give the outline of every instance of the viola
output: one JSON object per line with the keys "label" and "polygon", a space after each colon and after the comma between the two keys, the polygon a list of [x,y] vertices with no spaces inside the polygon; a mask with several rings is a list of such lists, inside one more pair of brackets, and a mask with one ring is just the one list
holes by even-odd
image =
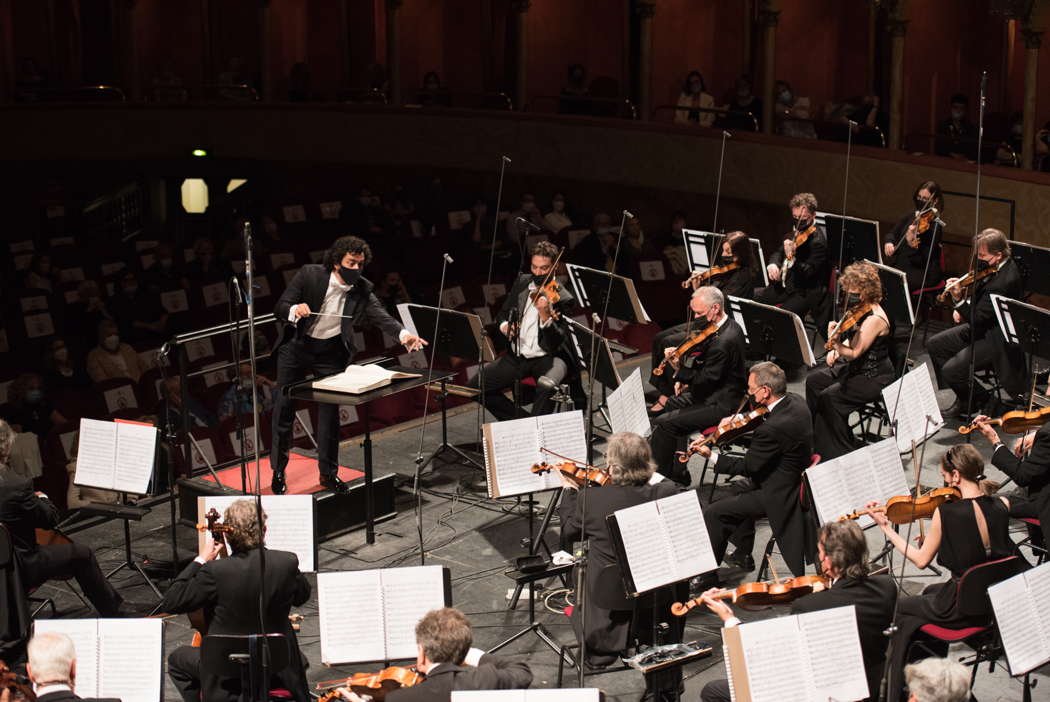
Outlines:
{"label": "viola", "polygon": [[[747,609],[785,603],[814,592],[820,592],[830,587],[830,580],[821,575],[805,575],[782,581],[744,583],[733,589],[724,590],[713,597],[717,599],[731,599],[734,604]],[[701,598],[696,598],[683,603],[675,602],[671,607],[671,612],[676,616],[683,616],[693,608],[704,604]]]}
{"label": "viola", "polygon": [[702,330],[679,345],[669,356],[665,357],[657,367],[652,370],[653,375],[659,376],[663,374],[667,365],[673,360],[681,359],[684,355],[694,348],[707,340],[717,333],[718,327],[716,323],[711,323]]}
{"label": "viola", "polygon": [[[1007,434],[1018,434],[1033,429],[1037,429],[1050,420],[1050,407],[1044,407],[1032,411],[1016,410],[1005,413],[1002,417],[985,419],[984,422],[990,425],[1001,425]],[[960,427],[958,431],[962,434],[968,434],[977,428],[977,421],[969,425]]]}
{"label": "viola", "polygon": [[13,700],[36,700],[36,695],[32,687],[27,678],[11,670],[3,660],[0,660],[0,690],[11,691]]}
{"label": "viola", "polygon": [[410,668],[391,666],[376,673],[356,673],[347,679],[321,682],[317,684],[318,690],[336,686],[320,698],[320,702],[327,702],[341,699],[338,688],[347,687],[353,692],[359,695],[367,695],[373,700],[379,701],[384,700],[386,695],[402,687],[411,687],[421,682],[426,677]]}
{"label": "viola", "polygon": [[965,289],[971,287],[976,283],[997,273],[997,267],[989,267],[985,269],[977,271],[970,271],[956,281],[954,285],[945,287],[943,291],[936,298],[938,303],[942,304],[946,304],[949,300],[953,288]]}
{"label": "viola", "polygon": [[202,532],[208,531],[215,541],[221,543],[224,541],[224,535],[233,529],[221,523],[221,516],[214,507],[205,514],[207,524],[196,524],[197,531]]}
{"label": "viola", "polygon": [[848,312],[838,324],[833,332],[830,336],[825,345],[826,351],[831,351],[834,347],[836,341],[841,338],[842,334],[851,329],[859,323],[862,318],[870,312],[873,307],[873,303],[863,303],[852,310]]}
{"label": "viola", "polygon": [[541,474],[553,470],[557,470],[576,484],[581,487],[585,484],[600,486],[607,484],[611,479],[608,470],[592,466],[581,466],[571,461],[568,461],[551,465],[546,463],[533,464],[531,470],[534,474]]}
{"label": "viola", "polygon": [[691,286],[698,287],[706,284],[712,279],[733,271],[741,269],[740,263],[734,262],[722,266],[711,268],[706,271],[699,271],[695,272],[681,284],[682,288],[686,289]]}
{"label": "viola", "polygon": [[951,487],[933,489],[917,497],[909,495],[891,497],[884,505],[871,509],[856,510],[850,514],[841,516],[839,521],[856,519],[863,515],[875,512],[881,512],[885,514],[888,521],[896,525],[907,524],[920,519],[930,519],[939,506],[947,502],[953,501],[961,498],[961,493],[957,488]]}
{"label": "viola", "polygon": [[737,414],[727,424],[720,426],[711,434],[694,446],[683,452],[677,452],[679,462],[685,463],[689,461],[690,457],[698,452],[699,448],[706,445],[715,446],[727,443],[742,435],[753,431],[764,420],[765,416],[769,412],[768,407],[762,406],[744,414]]}

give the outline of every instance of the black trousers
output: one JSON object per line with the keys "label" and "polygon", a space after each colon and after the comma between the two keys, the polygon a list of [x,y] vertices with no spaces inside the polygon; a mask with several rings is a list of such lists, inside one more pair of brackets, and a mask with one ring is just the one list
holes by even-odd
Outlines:
{"label": "black trousers", "polygon": [[[651,369],[656,369],[664,359],[664,349],[668,347],[676,347],[685,341],[688,324],[684,323],[667,328],[656,334],[653,340],[651,352]],[[650,384],[663,395],[670,397],[674,390],[674,371],[668,363],[661,375],[657,375],[651,372],[649,380]]]}
{"label": "black trousers", "polygon": [[[536,416],[550,413],[552,404],[550,399],[557,387],[565,378],[569,370],[563,359],[549,354],[536,358],[525,358],[508,353],[484,367],[485,390],[484,395],[485,406],[491,414],[499,420],[511,419],[525,415],[513,402],[504,395],[504,391],[513,385],[516,380],[531,377],[536,380],[535,395],[532,408],[532,415]],[[469,387],[478,388],[481,378],[480,371],[469,383]]]}
{"label": "black trousers", "polygon": [[755,521],[767,515],[757,490],[750,490],[744,493],[720,499],[703,509],[704,516],[716,561],[721,562],[725,555],[728,543],[731,541],[739,548],[750,554],[754,547]]}
{"label": "black trousers", "polygon": [[179,692],[185,702],[200,702],[201,696],[200,647],[180,646],[170,653],[168,657],[168,674],[173,684]]}
{"label": "black trousers", "polygon": [[789,292],[781,285],[772,284],[769,286],[755,290],[755,301],[770,305],[777,305],[796,314],[804,320],[807,312],[811,314],[818,332],[822,337],[826,335],[829,319],[828,296],[826,287],[822,286],[811,288],[797,288]]}
{"label": "black trousers", "polygon": [[717,425],[720,420],[732,412],[732,408],[726,408],[719,404],[690,404],[688,398],[683,408],[673,409],[689,393],[669,398],[667,410],[652,420],[651,450],[659,473],[668,478],[687,485],[691,481],[686,463],[678,462],[674,452],[686,449],[687,437],[693,432]]}
{"label": "black trousers", "polygon": [[20,561],[23,584],[27,589],[35,588],[52,579],[60,579],[75,578],[85,596],[97,610],[101,617],[111,617],[116,615],[123,599],[104,576],[91,548],[82,543],[65,544],[38,546],[35,552],[27,554],[20,554]]}
{"label": "black trousers", "polygon": [[729,681],[726,679],[718,679],[707,683],[702,689],[700,698],[701,702],[730,702],[731,698]]}
{"label": "black trousers", "polygon": [[[287,385],[304,380],[311,371],[316,376],[325,376],[345,370],[350,355],[339,335],[323,341],[307,337],[287,341],[277,351],[277,390],[275,394],[272,421],[273,444],[271,448],[271,465],[275,474],[283,473],[288,462],[288,452],[291,446],[294,415],[294,401],[287,396],[284,389]],[[322,402],[318,409],[318,422],[317,433],[319,474],[323,477],[334,476],[338,473],[338,453],[339,431],[338,406]]]}
{"label": "black trousers", "polygon": [[848,366],[844,361],[830,367],[824,365],[809,372],[806,379],[806,400],[814,420],[814,450],[825,460],[839,457],[857,448],[860,443],[849,427],[849,418],[852,413],[880,396],[883,388],[892,380],[892,371],[888,377],[856,375],[847,376]]}
{"label": "black trousers", "polygon": [[[966,403],[969,388],[971,355],[970,351],[971,337],[970,325],[964,322],[930,337],[926,345],[935,372],[939,387],[952,389],[961,402]],[[1018,346],[1007,344],[1000,331],[997,327],[973,343],[974,370],[994,369],[1005,390],[1013,397],[1025,391],[1025,366],[1023,353]],[[981,400],[988,390],[975,381],[975,400]]]}

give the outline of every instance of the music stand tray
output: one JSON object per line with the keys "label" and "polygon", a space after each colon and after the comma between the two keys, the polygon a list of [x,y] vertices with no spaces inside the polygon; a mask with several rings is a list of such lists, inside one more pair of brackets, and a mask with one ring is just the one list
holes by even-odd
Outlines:
{"label": "music stand tray", "polygon": [[879,234],[879,225],[877,221],[818,212],[816,214],[817,224],[824,224],[828,245],[828,256],[833,266],[838,266],[840,247],[842,254],[841,263],[843,267],[855,261],[864,260],[882,262]]}
{"label": "music stand tray", "polygon": [[767,358],[775,358],[790,364],[812,367],[816,362],[801,319],[794,313],[784,309],[740,298],[729,296],[729,312],[743,329],[748,348]]}

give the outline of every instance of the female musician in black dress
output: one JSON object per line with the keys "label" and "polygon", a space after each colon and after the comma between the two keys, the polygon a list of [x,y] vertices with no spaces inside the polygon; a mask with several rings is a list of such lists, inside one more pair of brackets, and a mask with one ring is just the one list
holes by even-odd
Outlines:
{"label": "female musician in black dress", "polygon": [[[806,378],[806,397],[814,422],[815,451],[826,461],[857,449],[857,440],[850,429],[849,420],[851,413],[879,397],[884,387],[894,380],[894,368],[890,358],[893,325],[881,306],[882,288],[877,269],[869,263],[859,262],[847,266],[840,278],[840,286],[846,298],[847,318],[860,316],[855,325],[835,339],[833,347],[827,354],[827,366],[813,369]],[[830,339],[838,323],[831,322],[828,333]]]}
{"label": "female musician in black dress", "polygon": [[902,217],[889,235],[884,245],[885,263],[907,274],[908,286],[913,295],[920,290],[937,286],[943,279],[941,244],[942,232],[938,217],[944,213],[943,195],[939,184],[933,181],[926,181],[917,188],[912,199],[917,210]]}
{"label": "female musician in black dress", "polygon": [[[917,567],[924,568],[936,557],[940,565],[951,572],[951,579],[928,587],[921,595],[901,598],[894,637],[887,700],[895,702],[899,699],[905,659],[911,638],[924,625],[930,623],[953,628],[988,624],[986,620],[976,621],[960,616],[956,611],[956,597],[959,579],[966,570],[982,563],[1014,555],[1016,550],[1008,535],[1009,503],[1006,498],[987,494],[986,484],[983,480],[984,461],[977,449],[970,444],[960,444],[949,449],[941,459],[940,469],[945,485],[960,489],[961,499],[943,504],[935,511],[929,528],[919,547],[910,546],[881,512],[871,513],[889,541]],[[867,504],[869,509],[878,507],[877,501]]]}

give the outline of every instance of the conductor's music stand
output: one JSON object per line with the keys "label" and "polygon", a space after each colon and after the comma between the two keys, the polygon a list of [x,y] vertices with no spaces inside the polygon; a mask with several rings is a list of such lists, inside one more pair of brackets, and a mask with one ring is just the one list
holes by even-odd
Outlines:
{"label": "conductor's music stand", "polygon": [[1046,276],[1045,272],[1050,270],[1050,249],[1022,242],[1010,241],[1012,254],[1021,272],[1025,296],[1033,294],[1050,295],[1050,276]]}
{"label": "conductor's music stand", "polygon": [[879,225],[877,221],[818,212],[816,216],[817,223],[824,223],[828,246],[828,258],[836,268],[839,263],[839,252],[842,254],[841,263],[843,267],[855,261],[862,260],[882,262],[879,234]]}
{"label": "conductor's music stand", "polygon": [[767,359],[777,359],[788,364],[812,367],[816,362],[801,319],[794,313],[784,309],[740,298],[729,296],[729,312],[743,330],[749,350]]}

